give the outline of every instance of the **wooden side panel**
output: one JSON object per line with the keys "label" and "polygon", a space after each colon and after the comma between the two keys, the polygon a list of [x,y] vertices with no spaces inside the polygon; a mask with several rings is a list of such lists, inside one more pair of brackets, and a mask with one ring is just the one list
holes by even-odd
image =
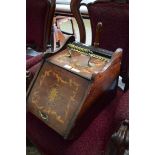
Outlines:
{"label": "wooden side panel", "polygon": [[[79,112],[78,116],[75,121],[74,121],[76,125],[78,125],[84,115],[93,104],[102,96],[104,96],[104,94],[109,88],[113,81],[118,78],[120,70],[122,54],[122,50],[121,49],[117,49],[113,54],[112,58],[109,63],[107,63],[104,67],[102,71],[95,75],[94,76],[94,80],[91,86],[91,88]],[[74,137],[74,133],[76,126],[73,127],[68,136],[69,138],[70,136],[70,135]]]}
{"label": "wooden side panel", "polygon": [[90,81],[72,73],[48,62],[45,62],[41,70],[33,87],[27,100],[28,111],[32,112],[35,115],[39,118],[45,123],[61,135],[64,136],[73,125],[72,119],[78,114],[78,112],[82,105],[85,97],[89,90]]}

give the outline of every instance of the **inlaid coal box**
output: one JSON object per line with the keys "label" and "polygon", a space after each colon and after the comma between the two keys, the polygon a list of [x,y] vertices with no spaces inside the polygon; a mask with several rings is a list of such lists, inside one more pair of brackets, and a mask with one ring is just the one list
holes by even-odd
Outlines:
{"label": "inlaid coal box", "polygon": [[89,47],[79,43],[71,43],[73,44],[68,44],[68,48],[46,59],[40,69],[35,79],[31,85],[27,99],[27,110],[32,113],[47,125],[54,130],[59,134],[66,139],[70,137],[71,133],[73,133],[77,123],[84,115],[100,96],[104,95],[104,93],[110,86],[113,81],[118,77],[120,69],[122,53],[122,49],[117,49],[114,53],[107,50],[97,48]]}

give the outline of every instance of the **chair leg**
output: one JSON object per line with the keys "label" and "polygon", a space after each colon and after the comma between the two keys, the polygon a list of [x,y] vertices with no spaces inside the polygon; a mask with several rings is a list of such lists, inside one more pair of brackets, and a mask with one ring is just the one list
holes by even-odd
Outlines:
{"label": "chair leg", "polygon": [[129,144],[128,138],[129,134],[128,135],[129,130],[129,126],[128,122],[129,124],[128,120],[125,120],[120,127],[117,132],[115,132],[112,136],[108,145],[107,151],[106,151],[105,155],[124,155],[125,151],[128,150]]}

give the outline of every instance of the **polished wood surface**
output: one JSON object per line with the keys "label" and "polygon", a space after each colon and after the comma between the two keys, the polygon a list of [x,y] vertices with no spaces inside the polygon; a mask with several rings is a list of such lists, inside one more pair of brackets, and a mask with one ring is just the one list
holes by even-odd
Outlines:
{"label": "polished wood surface", "polygon": [[114,133],[113,134],[111,137],[110,141],[107,146],[107,149],[105,155],[128,155],[129,153],[129,120],[124,120],[117,131]]}
{"label": "polished wood surface", "polygon": [[29,111],[36,115],[39,118],[59,133],[65,136],[67,128],[69,128],[72,118],[76,112],[82,102],[81,101],[84,97],[89,88],[89,81],[82,78],[65,70],[64,69],[50,63],[46,62],[42,68],[29,97],[28,102],[28,107]]}
{"label": "polished wood surface", "polygon": [[77,22],[79,28],[80,36],[80,42],[85,43],[86,39],[86,32],[84,24],[82,18],[82,16],[81,16],[79,8],[80,8],[80,4],[82,0],[72,0],[70,5],[71,11],[73,14]]}
{"label": "polished wood surface", "polygon": [[[61,52],[56,54],[52,58],[45,59],[31,88],[27,97],[27,109],[46,124],[66,139],[71,137],[70,136],[74,134],[74,129],[79,120],[81,120],[83,116],[86,112],[95,102],[97,100],[108,90],[113,81],[117,78],[119,74],[121,61],[122,51],[121,49],[117,49],[109,59],[104,65],[100,62],[102,67],[98,70],[95,68],[90,71],[91,75],[91,78],[87,78],[84,74],[78,74],[73,71],[64,68],[64,62],[70,61],[70,59],[61,60],[67,57],[64,56],[65,50]],[[87,68],[88,66],[78,66],[79,71],[83,71],[83,67]],[[60,63],[58,66],[57,61],[60,57]],[[79,63],[81,62],[81,58],[79,56]],[[73,59],[77,55],[72,55]],[[92,63],[98,63],[97,60]],[[74,63],[73,61],[73,66],[76,67]],[[93,66],[89,66],[91,68]]]}
{"label": "polished wood surface", "polygon": [[[66,49],[56,55],[48,59],[49,62],[56,64],[56,65],[68,70],[72,72],[88,79],[91,79],[93,74],[100,72],[102,69],[110,59],[105,57],[102,58],[105,60],[101,60],[93,57],[91,58],[87,55],[81,54],[73,50],[71,56],[71,58],[68,53],[68,49]],[[90,59],[90,64],[92,64],[92,66],[89,65],[89,61]]]}
{"label": "polished wood surface", "polygon": [[95,38],[94,47],[99,47],[99,44],[100,34],[103,29],[103,27],[102,22],[100,22],[97,24]]}

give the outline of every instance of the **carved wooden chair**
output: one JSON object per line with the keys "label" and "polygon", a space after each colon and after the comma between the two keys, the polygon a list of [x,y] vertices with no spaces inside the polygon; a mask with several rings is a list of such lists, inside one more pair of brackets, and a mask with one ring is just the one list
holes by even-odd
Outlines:
{"label": "carved wooden chair", "polygon": [[123,122],[119,129],[112,135],[111,140],[108,145],[108,148],[106,153],[104,154],[107,155],[129,155],[129,131],[128,124],[125,122]]}
{"label": "carved wooden chair", "polygon": [[[123,49],[123,53],[122,64],[120,75],[122,78],[122,80],[125,84],[125,89],[127,90],[129,86],[129,34],[129,7],[128,0],[122,0],[124,1],[118,0],[97,0],[91,3],[82,2],[78,0],[72,0],[71,3],[71,9],[75,17],[79,27],[80,31],[80,41],[84,43],[85,43],[86,39],[86,33],[83,21],[79,9],[81,5],[85,5],[88,9],[88,11],[90,19],[92,32],[92,45],[94,45],[97,47],[107,49],[113,51],[117,48],[119,47]],[[96,31],[98,23],[101,29],[98,34]]]}
{"label": "carved wooden chair", "polygon": [[129,91],[126,91],[121,97],[117,103],[117,106],[115,112],[114,122],[117,127],[116,128],[116,129],[112,135],[108,143],[106,148],[105,155],[124,155],[125,152],[129,154]]}
{"label": "carved wooden chair", "polygon": [[105,155],[129,155],[129,120],[125,119],[127,120],[122,121],[121,125],[120,126],[116,132],[112,135],[110,140],[107,146],[107,149]]}

